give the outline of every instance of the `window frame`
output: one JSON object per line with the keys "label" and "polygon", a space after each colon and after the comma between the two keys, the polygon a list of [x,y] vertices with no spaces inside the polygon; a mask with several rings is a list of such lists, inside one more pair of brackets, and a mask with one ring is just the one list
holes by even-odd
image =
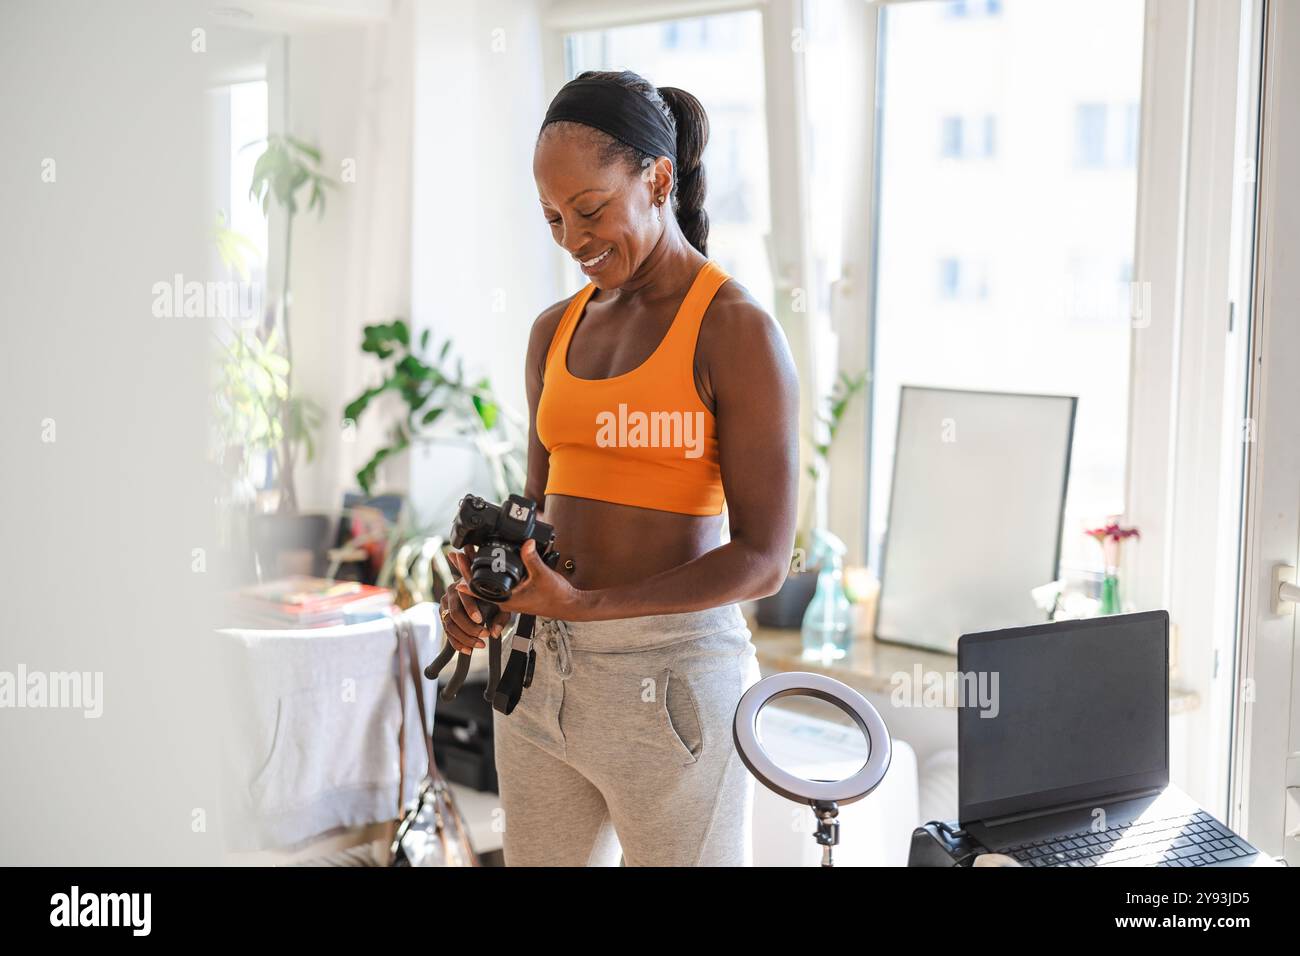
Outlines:
{"label": "window frame", "polygon": [[1250,340],[1250,378],[1246,414],[1257,439],[1247,444],[1245,530],[1240,559],[1242,589],[1239,613],[1241,636],[1236,649],[1232,809],[1235,828],[1265,852],[1283,857],[1293,867],[1300,861],[1295,815],[1300,779],[1296,742],[1300,723],[1295,704],[1300,687],[1300,658],[1295,653],[1300,611],[1277,605],[1276,567],[1300,564],[1300,509],[1294,492],[1300,479],[1300,450],[1295,443],[1294,412],[1300,405],[1300,381],[1293,372],[1300,353],[1300,326],[1295,321],[1293,306],[1300,283],[1288,265],[1300,234],[1300,194],[1290,173],[1300,139],[1300,129],[1287,95],[1300,75],[1300,13],[1292,4],[1245,0],[1252,14],[1247,42],[1262,69],[1264,92],[1258,122],[1258,188],[1251,191],[1258,223],[1254,250],[1257,270],[1252,277],[1246,264],[1244,297],[1250,297],[1257,318]]}

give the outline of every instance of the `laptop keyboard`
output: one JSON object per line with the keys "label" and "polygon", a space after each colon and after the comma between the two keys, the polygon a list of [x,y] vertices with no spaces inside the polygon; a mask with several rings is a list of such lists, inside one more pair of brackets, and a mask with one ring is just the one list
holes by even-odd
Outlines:
{"label": "laptop keyboard", "polygon": [[1024,866],[1161,866],[1174,867],[1203,866],[1253,854],[1256,850],[1204,811],[1149,821],[1144,820],[1109,828],[1100,832],[1089,831],[1003,848],[997,852],[1011,856]]}

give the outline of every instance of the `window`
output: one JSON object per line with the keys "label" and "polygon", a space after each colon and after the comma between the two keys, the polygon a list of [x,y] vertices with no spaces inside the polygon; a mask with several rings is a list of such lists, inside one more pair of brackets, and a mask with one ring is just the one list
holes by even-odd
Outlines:
{"label": "window", "polygon": [[941,146],[940,155],[946,158],[959,158],[963,153],[963,123],[961,117],[947,116],[942,118]]}
{"label": "window", "polygon": [[941,300],[974,302],[987,299],[988,295],[987,271],[982,262],[972,259],[963,259],[945,256],[938,261],[938,296]]}
{"label": "window", "polygon": [[969,18],[982,16],[995,17],[1001,13],[1001,0],[953,0],[947,4],[947,16],[954,18]]}
{"label": "window", "polygon": [[[679,86],[699,98],[710,118],[710,138],[704,157],[708,186],[705,207],[711,219],[708,252],[730,275],[745,276],[744,285],[765,308],[772,312],[774,299],[765,239],[770,227],[761,13],[748,11],[573,33],[566,37],[567,76],[571,78],[586,70],[633,69],[658,86]],[[575,266],[567,266],[578,288],[588,281]],[[700,47],[707,48],[707,57],[700,56]]]}
{"label": "window", "polygon": [[952,258],[940,259],[939,293],[941,298],[950,299],[957,298],[960,282],[960,265],[959,260]]}
{"label": "window", "polygon": [[746,39],[744,24],[735,18],[721,17],[698,17],[664,22],[660,25],[663,48],[676,50],[715,51],[722,49],[735,49],[743,44]]}
{"label": "window", "polygon": [[[224,145],[214,180],[215,225],[223,234],[222,242],[213,241],[213,256],[221,260],[220,246],[231,262],[215,261],[213,275],[217,281],[236,283],[231,306],[220,315],[213,332],[224,342],[234,337],[236,328],[250,329],[264,320],[270,301],[267,291],[267,267],[269,251],[269,223],[260,203],[249,195],[255,163],[264,150],[269,128],[269,85],[264,79],[221,86],[213,90],[219,134]],[[268,452],[248,463],[248,478],[256,489],[265,487],[272,472],[272,454]],[[224,440],[217,452],[224,454]]]}
{"label": "window", "polygon": [[[882,8],[878,73],[878,210],[870,440],[869,561],[877,569],[888,509],[900,386],[905,385],[1076,395],[1079,400],[1062,544],[1062,571],[1100,569],[1100,549],[1081,533],[1089,523],[1123,511],[1127,431],[1132,249],[1136,195],[1136,141],[1143,33],[1143,5],[1125,0],[1008,0],[1000,4],[906,3]],[[993,157],[996,162],[954,164],[952,158]],[[973,32],[967,17],[995,15]]]}
{"label": "window", "polygon": [[1076,111],[1076,165],[1087,168],[1099,168],[1105,165],[1106,145],[1107,107],[1100,104],[1080,104]]}
{"label": "window", "polygon": [[1105,169],[1111,167],[1131,167],[1136,165],[1139,110],[1135,102],[1118,105],[1103,103],[1081,103],[1076,107],[1075,124],[1075,166],[1085,169]]}
{"label": "window", "polygon": [[234,231],[249,238],[260,253],[246,263],[258,282],[263,282],[268,244],[268,222],[259,202],[249,196],[254,164],[264,148],[268,130],[268,83],[261,80],[228,86],[230,158],[228,221]]}
{"label": "window", "polygon": [[1127,166],[1136,166],[1137,161],[1140,115],[1138,103],[1127,103],[1124,108],[1123,164]]}
{"label": "window", "polygon": [[942,116],[940,139],[940,156],[944,158],[970,159],[975,158],[991,158],[995,152],[996,128],[996,117],[992,115],[985,115],[979,118],[955,116]]}
{"label": "window", "polygon": [[843,111],[844,79],[848,57],[843,42],[842,7],[815,0],[805,5],[804,67],[809,108],[806,118],[809,148],[808,191],[808,240],[812,254],[813,274],[808,305],[811,316],[828,321],[832,308],[832,284],[843,271],[843,216],[847,191],[860,175],[853,146],[846,138]]}

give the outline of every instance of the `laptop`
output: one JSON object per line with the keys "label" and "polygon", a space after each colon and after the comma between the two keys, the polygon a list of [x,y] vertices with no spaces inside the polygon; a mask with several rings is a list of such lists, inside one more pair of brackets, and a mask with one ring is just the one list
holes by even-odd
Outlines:
{"label": "laptop", "polygon": [[1169,781],[1169,618],[1166,611],[1152,611],[962,635],[957,645],[963,695],[958,710],[959,818],[960,828],[990,851],[1011,856],[1023,866],[1156,866],[1175,867],[1275,865]]}

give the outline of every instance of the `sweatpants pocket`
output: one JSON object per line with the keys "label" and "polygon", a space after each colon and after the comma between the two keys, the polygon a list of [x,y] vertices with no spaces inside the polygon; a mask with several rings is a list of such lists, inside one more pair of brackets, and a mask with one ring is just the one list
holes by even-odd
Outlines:
{"label": "sweatpants pocket", "polygon": [[666,668],[662,677],[663,691],[658,715],[665,728],[667,737],[676,750],[683,765],[690,765],[698,760],[703,744],[703,733],[697,705],[686,676]]}

